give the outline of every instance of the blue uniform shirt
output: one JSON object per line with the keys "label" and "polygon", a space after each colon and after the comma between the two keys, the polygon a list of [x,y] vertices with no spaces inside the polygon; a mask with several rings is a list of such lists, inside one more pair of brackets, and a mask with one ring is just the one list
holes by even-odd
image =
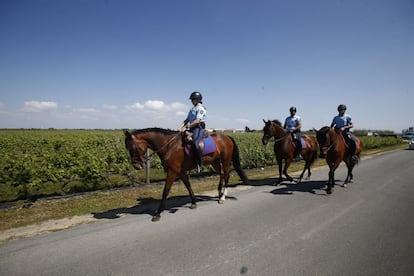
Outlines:
{"label": "blue uniform shirt", "polygon": [[342,116],[338,115],[334,117],[332,122],[331,126],[334,126],[334,124],[336,128],[341,128],[349,125],[352,124],[352,119],[350,115],[346,114],[345,114]]}
{"label": "blue uniform shirt", "polygon": [[203,104],[199,103],[198,104],[192,107],[189,112],[185,121],[190,123],[194,121],[194,120],[198,118],[202,121],[200,122],[205,122],[206,116],[206,109],[201,105]]}
{"label": "blue uniform shirt", "polygon": [[293,116],[294,117],[290,116],[285,119],[285,125],[287,130],[292,130],[296,128],[301,122],[301,120],[300,116],[295,115]]}

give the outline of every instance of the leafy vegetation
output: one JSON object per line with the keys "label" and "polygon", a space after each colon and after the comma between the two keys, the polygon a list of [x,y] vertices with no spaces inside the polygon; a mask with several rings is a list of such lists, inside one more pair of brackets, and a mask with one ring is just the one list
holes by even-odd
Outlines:
{"label": "leafy vegetation", "polygon": [[[7,130],[0,130],[0,144],[1,148],[0,157],[0,202],[33,199],[41,197],[61,194],[108,189],[119,187],[144,184],[146,179],[145,171],[135,171],[129,163],[129,157],[124,145],[124,138],[122,130],[29,130]],[[229,134],[235,139],[240,151],[242,168],[257,168],[276,165],[272,143],[266,147],[261,144],[262,133],[258,132],[236,133]],[[390,137],[361,137],[365,149],[372,149],[396,145],[403,143],[401,139]],[[159,159],[155,157],[151,163],[151,182],[163,180],[165,176]]]}

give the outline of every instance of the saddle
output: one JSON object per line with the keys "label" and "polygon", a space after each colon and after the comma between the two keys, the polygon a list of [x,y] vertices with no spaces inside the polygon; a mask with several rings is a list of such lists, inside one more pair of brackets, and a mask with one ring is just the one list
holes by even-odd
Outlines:
{"label": "saddle", "polygon": [[[200,141],[199,146],[203,156],[214,152],[217,150],[217,146],[215,140],[206,132],[202,140]],[[192,154],[192,145],[193,141],[192,137],[192,133],[188,131],[187,131],[183,133],[183,144],[186,155],[191,156]]]}
{"label": "saddle", "polygon": [[351,147],[350,142],[351,140],[354,141],[355,145],[355,149],[358,149],[359,148],[359,144],[357,140],[356,138],[355,140],[355,136],[354,136],[350,133],[345,134],[348,135],[349,139],[350,140],[345,139],[344,135],[341,135],[344,142],[346,148],[349,149]]}
{"label": "saddle", "polygon": [[297,147],[297,143],[301,142],[302,149],[306,148],[307,146],[307,145],[304,139],[302,138],[304,137],[301,137],[300,142],[297,138],[296,134],[294,133],[292,133],[291,137],[292,137],[291,141],[293,146],[294,146],[295,149]]}

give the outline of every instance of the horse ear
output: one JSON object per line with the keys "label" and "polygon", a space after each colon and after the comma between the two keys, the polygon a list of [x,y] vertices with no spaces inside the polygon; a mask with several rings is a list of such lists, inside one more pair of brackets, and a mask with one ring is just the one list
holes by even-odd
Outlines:
{"label": "horse ear", "polygon": [[122,130],[124,131],[124,135],[127,137],[130,137],[131,136],[130,132],[126,129]]}
{"label": "horse ear", "polygon": [[266,123],[265,119],[262,119],[265,124],[266,124]]}
{"label": "horse ear", "polygon": [[314,128],[313,127],[313,131],[317,133],[318,131]]}

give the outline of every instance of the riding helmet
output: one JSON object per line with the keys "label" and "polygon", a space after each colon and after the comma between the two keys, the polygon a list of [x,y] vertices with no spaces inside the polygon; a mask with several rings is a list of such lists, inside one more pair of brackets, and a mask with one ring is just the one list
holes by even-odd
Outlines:
{"label": "riding helmet", "polygon": [[342,104],[340,104],[337,109],[338,109],[338,111],[342,110],[346,110],[346,108],[347,110],[346,105]]}
{"label": "riding helmet", "polygon": [[202,100],[202,96],[200,92],[196,91],[192,92],[189,98],[189,99],[194,100],[192,99],[197,99],[201,101]]}
{"label": "riding helmet", "polygon": [[296,107],[292,106],[289,110],[290,112],[295,111],[296,113]]}

